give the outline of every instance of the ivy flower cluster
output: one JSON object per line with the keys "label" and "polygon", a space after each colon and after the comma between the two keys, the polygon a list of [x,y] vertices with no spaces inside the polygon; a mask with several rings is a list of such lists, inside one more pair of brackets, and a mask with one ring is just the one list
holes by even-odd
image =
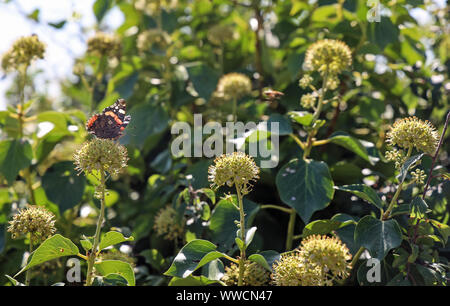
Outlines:
{"label": "ivy flower cluster", "polygon": [[259,179],[259,174],[260,170],[259,168],[251,157],[242,152],[232,152],[234,153],[221,155],[215,159],[214,164],[209,167],[208,172],[208,178],[212,185],[213,188],[222,186],[226,184],[230,187],[236,185],[244,195],[249,193],[252,187],[252,183]]}
{"label": "ivy flower cluster", "polygon": [[[324,91],[329,90],[335,90],[339,85],[339,80],[338,75],[351,66],[352,62],[352,54],[350,48],[343,42],[337,40],[325,39],[316,42],[309,46],[306,52],[304,64],[304,69],[310,71],[299,80],[299,86],[304,89],[311,87],[313,90],[313,94],[304,94],[300,101],[303,108],[308,109],[314,109],[317,101],[316,97],[320,97],[319,103],[322,104]],[[322,89],[318,90],[312,85],[313,79],[310,73],[318,72],[323,79]]]}
{"label": "ivy flower cluster", "polygon": [[352,62],[352,54],[350,49],[343,41],[328,39],[324,39],[314,43],[307,49],[305,57],[305,67],[307,70],[319,72],[322,76],[326,73],[330,75],[337,75],[351,66]]}
{"label": "ivy flower cluster", "polygon": [[121,53],[121,42],[120,38],[114,35],[102,32],[98,32],[93,37],[89,38],[87,44],[88,48],[87,52],[99,56],[116,57],[116,58],[120,57]]}
{"label": "ivy flower cluster", "polygon": [[[270,272],[258,263],[247,260],[244,262],[245,268],[243,279],[243,286],[266,286],[270,284]],[[238,286],[239,271],[239,267],[237,264],[231,263],[231,265],[225,268],[225,273],[221,280],[228,286]]]}
{"label": "ivy flower cluster", "polygon": [[232,27],[228,25],[224,25],[218,24],[219,25],[215,25],[208,30],[207,37],[210,42],[215,45],[219,46],[226,42],[230,41],[234,38],[234,34],[235,34]]}
{"label": "ivy flower cluster", "polygon": [[338,238],[316,235],[312,235],[303,240],[299,248],[292,253],[282,255],[280,260],[273,265],[272,282],[278,286],[329,286],[333,285],[333,281],[348,278],[351,267],[348,262],[352,257],[348,249]]}
{"label": "ivy flower cluster", "polygon": [[252,86],[250,78],[243,74],[239,73],[228,73],[221,77],[218,83],[217,88],[218,93],[224,96],[224,98],[229,100],[233,99],[237,100],[251,93]]}
{"label": "ivy flower cluster", "polygon": [[103,139],[95,138],[90,141],[84,143],[82,147],[74,153],[74,162],[78,171],[87,174],[97,171],[107,171],[112,176],[117,176],[127,165],[128,160],[127,149],[123,146],[109,139]]}
{"label": "ivy flower cluster", "polygon": [[413,116],[414,117],[409,117],[398,120],[394,123],[387,135],[387,143],[393,146],[397,146],[404,149],[414,148],[419,151],[428,154],[433,154],[438,146],[439,136],[434,126],[428,121],[423,121]]}
{"label": "ivy flower cluster", "polygon": [[34,60],[39,59],[43,59],[46,48],[46,45],[41,41],[39,39],[37,35],[32,35],[19,38],[15,41],[10,49],[3,54],[1,63],[2,67],[5,71],[9,71],[18,70],[22,66],[29,66]]}
{"label": "ivy flower cluster", "polygon": [[7,231],[11,233],[12,238],[15,239],[26,236],[28,234],[30,234],[30,238],[34,244],[35,243],[44,240],[50,236],[56,231],[55,224],[55,215],[43,207],[30,205],[29,206],[21,210],[16,214],[14,216],[12,221],[9,221],[10,226],[8,227]]}
{"label": "ivy flower cluster", "polygon": [[167,207],[160,209],[154,219],[154,225],[153,227],[156,232],[158,236],[163,236],[167,240],[175,240],[183,238],[184,232],[184,220],[179,220],[178,215],[175,209],[169,205]]}

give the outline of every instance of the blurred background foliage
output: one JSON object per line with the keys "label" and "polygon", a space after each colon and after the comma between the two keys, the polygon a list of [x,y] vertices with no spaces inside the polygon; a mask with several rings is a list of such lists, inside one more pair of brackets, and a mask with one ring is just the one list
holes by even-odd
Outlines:
{"label": "blurred background foliage", "polygon": [[[228,240],[235,230],[233,209],[225,205],[214,205],[209,197],[195,191],[209,186],[206,173],[212,159],[175,157],[170,154],[171,135],[170,129],[174,122],[183,121],[193,125],[193,113],[202,113],[204,122],[213,120],[225,123],[232,107],[214,94],[219,78],[226,73],[239,72],[251,77],[253,93],[238,102],[238,119],[242,122],[267,120],[272,115],[302,110],[300,99],[304,91],[298,86],[306,49],[313,42],[325,38],[342,40],[352,49],[353,68],[340,77],[338,102],[326,104],[322,118],[328,122],[317,137],[323,139],[339,131],[374,144],[371,154],[382,159],[374,165],[350,151],[331,143],[313,150],[311,158],[328,163],[335,186],[363,182],[383,192],[395,175],[393,165],[382,158],[385,147],[384,137],[388,127],[398,118],[412,115],[429,120],[441,131],[449,105],[448,96],[450,85],[448,74],[450,62],[448,51],[450,47],[448,7],[440,8],[428,0],[402,0],[382,1],[381,22],[367,22],[368,7],[365,0],[314,1],[174,0],[96,0],[92,8],[96,18],[98,31],[112,32],[103,21],[106,14],[115,6],[123,13],[124,22],[112,33],[121,39],[121,51],[117,56],[101,56],[88,53],[75,61],[74,70],[75,77],[62,82],[62,92],[57,109],[44,94],[35,94],[32,72],[27,78],[27,116],[33,118],[25,127],[25,142],[18,138],[19,121],[10,116],[18,100],[17,84],[8,91],[8,109],[0,112],[1,141],[0,166],[0,274],[15,275],[27,249],[25,240],[12,240],[6,230],[8,220],[18,208],[30,203],[44,206],[56,214],[58,232],[78,243],[81,234],[93,234],[98,209],[91,178],[76,175],[71,155],[87,137],[84,125],[89,116],[112,104],[119,97],[126,99],[131,122],[120,142],[127,147],[130,159],[126,173],[108,182],[107,219],[104,228],[114,228],[135,237],[135,241],[119,248],[134,264],[139,285],[166,285],[170,279],[162,275],[185,242],[197,238],[208,239],[227,252],[236,247]],[[247,215],[258,230],[251,249],[284,251],[288,215],[278,211],[260,209],[260,204],[277,204],[283,206],[274,179],[279,169],[293,158],[301,156],[301,150],[287,134],[280,137],[280,159],[277,168],[262,169],[261,178],[247,198]],[[154,219],[160,209],[180,200],[179,195],[186,187],[203,204],[190,209],[180,208],[188,219],[184,237],[170,241],[156,233]],[[330,205],[312,216],[311,220],[330,218],[338,212],[358,218],[374,209],[369,204],[337,191]],[[449,217],[450,182],[434,184],[431,205],[433,218],[448,225]],[[62,280],[67,270],[63,261],[55,260],[35,269],[35,284],[50,284]],[[415,7],[430,11],[432,21],[421,25],[410,13]],[[440,165],[448,165],[450,144],[448,135],[441,150]],[[262,93],[269,88],[283,92],[284,96],[277,101],[268,101]],[[299,217],[294,232],[300,233],[305,225]],[[219,189],[216,203],[228,190]],[[441,254],[448,257],[450,249],[448,243]],[[28,15],[39,23],[39,13]],[[63,20],[52,27],[64,28]],[[8,279],[1,277],[0,284],[6,284]],[[429,159],[424,162],[425,169],[431,163]]]}

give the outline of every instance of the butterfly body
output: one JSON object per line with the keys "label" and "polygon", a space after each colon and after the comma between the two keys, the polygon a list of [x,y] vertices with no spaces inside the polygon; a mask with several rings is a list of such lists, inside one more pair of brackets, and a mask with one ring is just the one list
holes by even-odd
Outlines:
{"label": "butterfly body", "polygon": [[126,101],[123,99],[118,99],[114,104],[104,109],[100,114],[96,114],[91,117],[86,124],[86,128],[88,132],[94,135],[99,138],[106,139],[111,139],[115,140],[123,135],[123,131],[127,126],[131,120],[131,116],[126,115]]}

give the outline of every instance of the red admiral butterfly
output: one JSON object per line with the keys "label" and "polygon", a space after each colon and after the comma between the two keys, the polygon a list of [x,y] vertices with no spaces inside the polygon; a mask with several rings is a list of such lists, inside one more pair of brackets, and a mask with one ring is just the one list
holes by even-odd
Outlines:
{"label": "red admiral butterfly", "polygon": [[107,139],[111,139],[115,140],[122,136],[124,130],[127,126],[131,119],[131,115],[125,115],[126,111],[126,101],[123,99],[118,99],[114,104],[104,109],[101,114],[96,114],[91,117],[86,124],[86,128],[88,132],[94,135],[99,138]]}

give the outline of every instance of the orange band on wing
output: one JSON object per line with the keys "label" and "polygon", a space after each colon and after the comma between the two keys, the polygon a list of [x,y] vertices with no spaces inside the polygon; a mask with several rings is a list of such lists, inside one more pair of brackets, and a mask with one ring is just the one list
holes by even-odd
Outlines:
{"label": "orange band on wing", "polygon": [[113,117],[117,124],[118,123],[119,125],[123,124],[123,123],[114,112],[110,111],[106,112],[105,111],[105,115],[109,115],[109,116]]}

